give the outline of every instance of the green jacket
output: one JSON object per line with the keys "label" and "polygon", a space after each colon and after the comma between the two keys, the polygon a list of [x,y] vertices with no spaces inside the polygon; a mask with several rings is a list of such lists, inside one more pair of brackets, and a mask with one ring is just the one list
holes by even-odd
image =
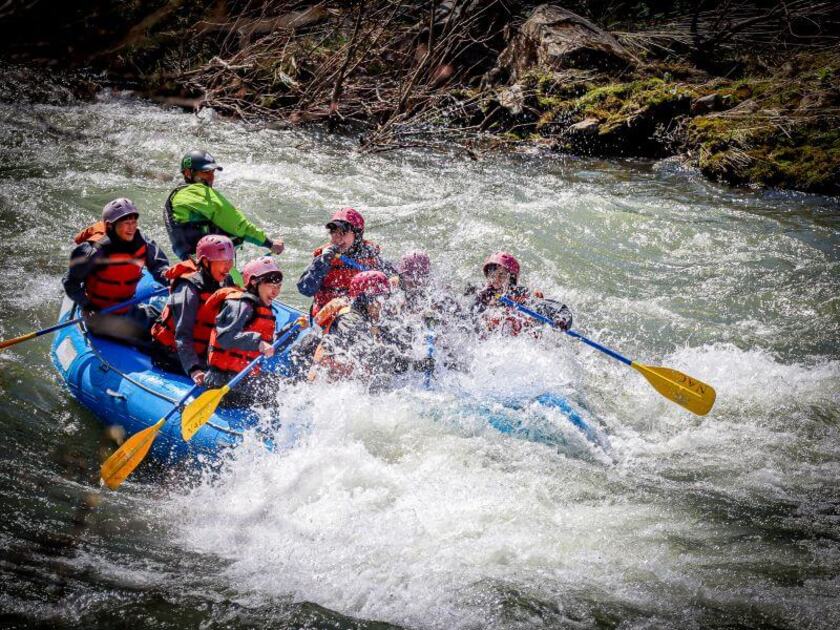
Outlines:
{"label": "green jacket", "polygon": [[185,223],[209,221],[226,233],[234,237],[242,238],[256,245],[265,245],[268,239],[265,233],[254,225],[219,192],[215,189],[202,183],[195,183],[186,186],[176,192],[171,200],[173,220],[177,223]]}

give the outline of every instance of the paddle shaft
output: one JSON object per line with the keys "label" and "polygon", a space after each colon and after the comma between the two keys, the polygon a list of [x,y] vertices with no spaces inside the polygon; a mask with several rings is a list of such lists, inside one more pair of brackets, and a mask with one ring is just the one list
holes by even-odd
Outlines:
{"label": "paddle shaft", "polygon": [[369,269],[368,267],[346,256],[342,255],[339,258],[344,264],[356,270],[361,271],[368,271]]}
{"label": "paddle shaft", "polygon": [[[266,358],[264,354],[262,354],[254,359],[230,381],[227,384],[227,388],[232,389],[237,385],[259,364]],[[280,345],[284,343],[288,338],[300,328],[300,324],[294,324],[291,328],[272,344],[272,348],[276,351]]]}
{"label": "paddle shaft", "polygon": [[[586,344],[629,366],[632,366],[633,361],[615,351],[589,339],[573,330],[563,330],[564,333],[580,340]],[[501,303],[514,308],[524,313],[537,320],[556,328],[556,324],[549,318],[535,311],[513,301],[505,295],[498,299]]]}
{"label": "paddle shaft", "polygon": [[[427,357],[430,361],[434,359],[435,347],[435,333],[429,328],[426,335],[427,351]],[[433,368],[431,367],[427,367],[424,374],[424,385],[427,390],[431,388],[431,383]]]}
{"label": "paddle shaft", "polygon": [[[5,341],[0,342],[0,349],[10,346],[23,341],[41,336],[81,322],[85,319],[84,315],[70,320],[56,324],[38,331]],[[108,314],[113,312],[133,305],[146,300],[151,297],[163,294],[169,290],[164,287],[149,293],[134,297],[130,300],[108,307],[96,313],[99,314]]]}

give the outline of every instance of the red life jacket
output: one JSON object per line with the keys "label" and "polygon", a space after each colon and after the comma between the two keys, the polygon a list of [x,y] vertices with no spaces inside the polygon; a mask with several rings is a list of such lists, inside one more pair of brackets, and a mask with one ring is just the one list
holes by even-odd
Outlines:
{"label": "red life jacket", "polygon": [[[347,295],[352,278],[361,271],[347,265],[341,260],[341,256],[336,255],[331,261],[329,270],[323,280],[320,288],[313,297],[313,302],[311,313],[313,317],[320,309],[334,298]],[[365,239],[362,243],[362,249],[369,255],[352,259],[369,270],[379,270],[379,246]],[[318,258],[329,243],[313,251],[313,256]]]}
{"label": "red life jacket", "polygon": [[[200,271],[192,261],[188,260],[175,265],[168,270],[165,275],[170,281],[170,287],[174,287],[176,280],[181,278],[198,288],[200,304],[197,311],[193,332],[193,347],[200,360],[206,359],[211,333],[215,326],[215,321],[225,297],[233,291],[241,291],[236,287],[226,287],[213,291],[205,290]],[[168,302],[159,318],[154,324],[151,331],[151,335],[158,343],[174,352],[176,351],[175,326],[175,321]]]}
{"label": "red life jacket", "polygon": [[[140,238],[140,244],[133,252],[127,253],[111,251],[111,241],[107,239],[105,224],[100,221],[81,231],[74,239],[77,244],[88,242],[101,251],[102,255],[97,257],[93,269],[84,281],[86,296],[97,310],[101,310],[131,299],[135,294],[137,286],[142,275],[142,270],[146,263],[146,245],[144,240]],[[128,311],[129,307],[114,312],[123,313]]]}
{"label": "red life jacket", "polygon": [[[238,373],[246,367],[250,362],[261,354],[258,350],[226,349],[219,346],[216,341],[217,332],[214,324],[209,341],[208,364],[221,371]],[[272,308],[265,306],[261,302],[253,304],[252,317],[250,321],[244,328],[242,332],[255,332],[259,334],[262,340],[269,344],[273,342],[276,326],[276,321]],[[234,288],[224,296],[223,301],[229,300],[248,299],[247,294],[240,289]],[[251,375],[259,374],[259,366],[256,366]],[[217,294],[226,289],[220,289]]]}

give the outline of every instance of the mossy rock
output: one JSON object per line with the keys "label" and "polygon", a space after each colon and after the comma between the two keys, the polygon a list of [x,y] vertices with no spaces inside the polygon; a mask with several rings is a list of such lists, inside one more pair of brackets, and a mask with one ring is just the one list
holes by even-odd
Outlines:
{"label": "mossy rock", "polygon": [[802,124],[784,130],[761,116],[738,118],[710,116],[694,118],[687,129],[687,141],[694,147],[699,168],[707,177],[735,184],[749,183],[795,189],[808,192],[840,195],[840,130],[827,121],[815,124]]}
{"label": "mossy rock", "polygon": [[671,154],[673,150],[658,131],[670,127],[675,119],[688,115],[692,100],[698,94],[694,88],[680,83],[666,82],[658,78],[650,78],[624,83],[614,83],[594,88],[567,104],[570,122],[579,122],[586,119],[593,119],[599,121],[599,132],[597,138],[586,138],[586,152],[610,155],[640,155],[652,157],[660,157]]}

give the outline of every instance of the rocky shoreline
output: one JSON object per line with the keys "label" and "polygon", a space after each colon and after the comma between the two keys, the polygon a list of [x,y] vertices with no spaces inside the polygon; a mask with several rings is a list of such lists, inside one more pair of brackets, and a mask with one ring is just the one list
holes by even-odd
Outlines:
{"label": "rocky shoreline", "polygon": [[[259,13],[218,0],[209,13],[175,0],[147,8],[133,5],[134,12],[89,19],[82,31],[56,36],[49,51],[28,43],[25,32],[3,45],[3,98],[63,102],[73,98],[91,99],[105,85],[131,89],[143,96],[191,110],[210,107],[221,114],[278,125],[318,124],[332,131],[359,134],[362,151],[382,151],[411,146],[450,150],[458,147],[475,159],[488,151],[538,147],[583,156],[678,157],[711,179],[738,185],[768,186],[840,196],[840,49],[830,34],[840,11],[788,2],[785,15],[766,2],[730,15],[723,9],[688,12],[675,3],[672,10],[644,21],[639,16],[615,22],[611,30],[567,7],[590,9],[593,3],[542,4],[523,2],[391,2],[384,0],[355,4],[267,2]],[[784,31],[802,30],[808,15],[809,39],[791,42]],[[102,32],[105,22],[113,29],[97,43],[84,39],[85,31]],[[69,47],[72,54],[57,60],[60,46]]]}

